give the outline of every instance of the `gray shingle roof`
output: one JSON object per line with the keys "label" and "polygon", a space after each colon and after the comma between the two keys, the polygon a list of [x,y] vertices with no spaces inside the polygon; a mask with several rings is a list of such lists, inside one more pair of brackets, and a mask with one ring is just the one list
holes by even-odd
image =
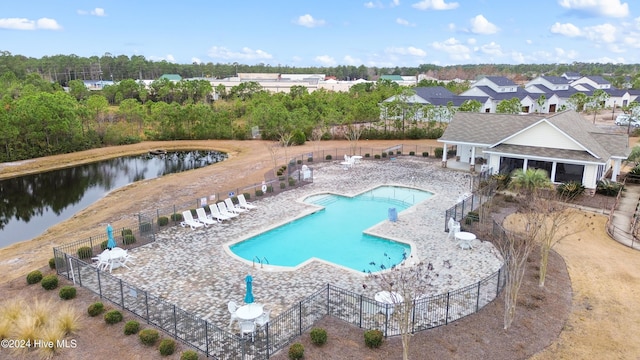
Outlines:
{"label": "gray shingle roof", "polygon": [[499,76],[487,76],[484,78],[486,78],[495,84],[499,86],[515,86],[516,84],[511,80],[505,77]]}
{"label": "gray shingle roof", "polygon": [[515,92],[497,92],[487,86],[478,86],[474,88],[476,88],[487,94],[487,96],[495,100],[507,100],[516,97],[521,100],[527,96],[531,96],[532,94],[528,92],[523,88],[517,87]]}
{"label": "gray shingle roof", "polygon": [[553,84],[564,85],[570,84],[569,83],[568,79],[563,77],[553,76],[542,76],[543,79]]}

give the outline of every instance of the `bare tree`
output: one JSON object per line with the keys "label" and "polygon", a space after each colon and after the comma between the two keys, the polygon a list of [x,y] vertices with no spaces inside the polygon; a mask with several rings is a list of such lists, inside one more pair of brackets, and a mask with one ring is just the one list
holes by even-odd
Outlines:
{"label": "bare tree", "polygon": [[278,176],[276,175],[278,164],[278,154],[280,150],[281,146],[278,142],[273,142],[275,143],[270,143],[266,144],[267,149],[273,162],[273,171],[274,177]]}
{"label": "bare tree", "polygon": [[[383,271],[373,273],[369,273],[369,278],[381,289],[389,292],[391,302],[394,309],[394,314],[398,316],[399,330],[401,334],[403,349],[403,360],[408,360],[409,356],[410,340],[412,335],[412,314],[414,306],[414,300],[420,296],[425,294],[431,280],[428,273],[430,267],[424,266],[422,262],[415,264],[413,258],[410,257],[398,265],[392,266],[388,268],[383,264],[378,267]],[[374,262],[370,263],[375,266]]]}
{"label": "bare tree", "polygon": [[345,138],[349,141],[350,155],[355,155],[357,147],[357,143],[361,136],[364,129],[364,127],[358,126],[358,124],[349,123],[346,126],[344,133]]}
{"label": "bare tree", "polygon": [[285,161],[289,162],[288,155],[288,148],[291,144],[291,143],[293,136],[293,132],[289,131],[290,132],[283,132],[279,134],[279,141],[280,145],[284,148]]}

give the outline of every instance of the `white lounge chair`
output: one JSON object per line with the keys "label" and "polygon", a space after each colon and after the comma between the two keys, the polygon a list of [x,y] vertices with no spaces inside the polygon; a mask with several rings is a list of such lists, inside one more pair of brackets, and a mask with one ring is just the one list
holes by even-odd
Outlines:
{"label": "white lounge chair", "polygon": [[231,216],[227,216],[220,213],[219,209],[216,204],[211,204],[210,206],[209,204],[210,214],[211,218],[216,220],[220,222],[231,219],[232,218]]}
{"label": "white lounge chair", "polygon": [[197,220],[202,223],[206,226],[215,224],[218,221],[208,218],[207,216],[204,208],[197,208],[196,211],[198,218]]}
{"label": "white lounge chair", "polygon": [[248,211],[247,209],[239,208],[241,207],[236,207],[233,203],[232,199],[230,198],[228,198],[224,200],[224,202],[227,208],[227,210],[233,213],[240,214]]}
{"label": "white lounge chair", "polygon": [[239,205],[240,207],[248,210],[255,209],[258,207],[248,202],[243,194],[238,195],[238,196]]}
{"label": "white lounge chair", "polygon": [[196,229],[204,226],[204,224],[199,222],[194,219],[190,210],[186,210],[188,211],[183,211],[182,216],[183,214],[183,221],[181,222],[181,226],[184,227],[188,226],[192,229]]}
{"label": "white lounge chair", "polygon": [[220,214],[231,217],[232,218],[239,216],[239,214],[233,213],[228,210],[224,202],[218,202],[217,204]]}

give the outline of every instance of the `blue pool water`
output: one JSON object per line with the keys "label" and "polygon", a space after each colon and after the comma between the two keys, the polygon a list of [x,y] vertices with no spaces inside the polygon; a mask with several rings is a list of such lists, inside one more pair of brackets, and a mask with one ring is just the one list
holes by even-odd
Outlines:
{"label": "blue pool water", "polygon": [[[408,244],[398,242],[364,234],[363,231],[389,218],[390,208],[394,208],[397,213],[432,196],[432,193],[410,188],[394,186],[381,186],[352,198],[333,194],[316,195],[306,198],[305,202],[323,206],[324,209],[256,236],[230,246],[230,250],[238,256],[250,261],[257,259],[265,263],[264,258],[271,265],[294,267],[312,258],[320,259],[359,271],[378,271],[381,263],[388,267],[397,264],[403,260],[403,256],[409,256],[411,248]],[[377,263],[372,267],[371,262]]]}

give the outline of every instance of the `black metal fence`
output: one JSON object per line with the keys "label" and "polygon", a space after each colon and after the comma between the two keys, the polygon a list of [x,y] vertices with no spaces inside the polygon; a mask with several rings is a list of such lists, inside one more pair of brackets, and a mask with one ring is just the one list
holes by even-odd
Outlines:
{"label": "black metal fence", "polygon": [[484,204],[488,201],[490,201],[492,196],[496,193],[498,182],[489,178],[482,182],[483,187],[477,189],[467,196],[460,199],[460,201],[450,208],[445,211],[444,227],[445,231],[449,231],[448,224],[450,218],[452,218],[456,221],[460,222],[462,228],[479,220],[479,212]]}

